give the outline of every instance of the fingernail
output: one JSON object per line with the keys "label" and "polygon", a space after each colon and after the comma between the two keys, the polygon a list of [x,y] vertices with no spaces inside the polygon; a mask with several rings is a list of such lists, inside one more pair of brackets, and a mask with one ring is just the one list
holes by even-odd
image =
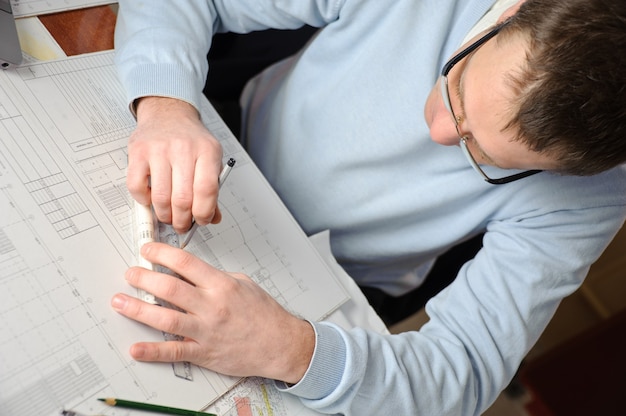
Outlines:
{"label": "fingernail", "polygon": [[114,309],[118,310],[122,310],[125,308],[127,301],[123,297],[119,296],[114,296],[111,301],[111,304]]}
{"label": "fingernail", "polygon": [[145,353],[145,349],[143,346],[139,345],[133,345],[130,352],[131,356],[136,359],[140,359],[144,357]]}

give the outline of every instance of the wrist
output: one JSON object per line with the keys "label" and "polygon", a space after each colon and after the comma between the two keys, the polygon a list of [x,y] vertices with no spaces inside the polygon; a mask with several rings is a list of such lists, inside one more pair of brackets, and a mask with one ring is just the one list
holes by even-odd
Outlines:
{"label": "wrist", "polygon": [[364,374],[365,367],[357,363],[362,363],[362,357],[356,349],[357,356],[348,357],[347,339],[345,338],[346,332],[335,324],[327,322],[309,322],[315,333],[315,344],[313,356],[304,375],[296,384],[283,382],[279,378],[276,384],[279,390],[286,391],[305,399],[315,399],[331,395],[340,386],[348,371],[352,378],[355,371],[360,374]]}
{"label": "wrist", "polygon": [[284,371],[285,376],[279,378],[280,380],[291,385],[298,383],[303,378],[309,367],[314,353],[316,342],[315,330],[308,321],[297,319],[294,331],[294,335],[290,341],[287,357],[290,357],[285,361],[286,365]]}
{"label": "wrist", "polygon": [[200,118],[198,111],[194,106],[187,102],[175,98],[155,96],[145,96],[134,101],[133,105],[138,122],[154,119],[161,120],[165,117],[187,118],[197,120]]}

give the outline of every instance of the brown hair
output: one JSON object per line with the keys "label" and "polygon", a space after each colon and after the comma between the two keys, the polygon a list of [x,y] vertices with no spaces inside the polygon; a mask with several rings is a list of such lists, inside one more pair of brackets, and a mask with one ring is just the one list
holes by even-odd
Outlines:
{"label": "brown hair", "polygon": [[626,0],[527,0],[505,26],[498,38],[521,33],[529,40],[527,65],[514,78],[514,87],[518,90],[517,111],[508,126],[519,129],[519,140],[527,144],[531,150],[555,157],[563,174],[592,175],[626,162]]}

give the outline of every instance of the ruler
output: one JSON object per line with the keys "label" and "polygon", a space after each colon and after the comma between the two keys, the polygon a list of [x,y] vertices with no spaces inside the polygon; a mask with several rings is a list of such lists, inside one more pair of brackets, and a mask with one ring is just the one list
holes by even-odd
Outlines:
{"label": "ruler", "polygon": [[[158,241],[176,247],[180,247],[180,236],[176,233],[171,225],[162,223],[157,220],[151,207],[142,205],[136,202],[135,205],[135,229],[138,237],[137,244],[137,255],[138,265],[145,268],[174,276],[180,278],[178,274],[163,266],[151,263],[144,259],[139,253],[139,249],[145,244],[149,242]],[[141,289],[137,289],[138,297],[144,301],[153,304],[183,312],[185,311],[172,304],[164,300],[157,298],[153,295]],[[174,374],[178,377],[191,381],[193,380],[192,367],[189,362],[171,362]],[[163,332],[163,336],[166,341],[181,341],[185,338],[179,335]]]}

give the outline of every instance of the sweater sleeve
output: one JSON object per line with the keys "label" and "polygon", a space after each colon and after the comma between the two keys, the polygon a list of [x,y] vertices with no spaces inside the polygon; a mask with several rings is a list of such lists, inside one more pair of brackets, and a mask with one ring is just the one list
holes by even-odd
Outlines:
{"label": "sweater sleeve", "polygon": [[467,263],[452,284],[429,302],[426,309],[431,320],[419,330],[395,335],[385,335],[358,328],[347,330],[328,323],[315,323],[318,336],[316,350],[311,366],[301,382],[285,391],[301,397],[307,406],[322,412],[351,415],[374,414],[417,415],[478,415],[488,408],[510,381],[524,357],[543,331],[563,298],[575,291],[583,281],[589,267],[607,246],[624,220],[624,206],[620,205],[563,212],[543,213],[537,216],[491,223],[484,239],[484,247],[474,260]]}
{"label": "sweater sleeve", "polygon": [[210,47],[213,34],[228,31],[243,33],[271,28],[280,29],[294,29],[304,25],[321,26],[337,18],[344,0],[318,0],[291,2],[272,0],[178,0],[174,2],[166,0],[121,0],[115,34],[116,64],[120,79],[126,90],[129,104],[143,96],[153,95],[177,98],[190,103],[198,108],[209,67],[206,57]]}

